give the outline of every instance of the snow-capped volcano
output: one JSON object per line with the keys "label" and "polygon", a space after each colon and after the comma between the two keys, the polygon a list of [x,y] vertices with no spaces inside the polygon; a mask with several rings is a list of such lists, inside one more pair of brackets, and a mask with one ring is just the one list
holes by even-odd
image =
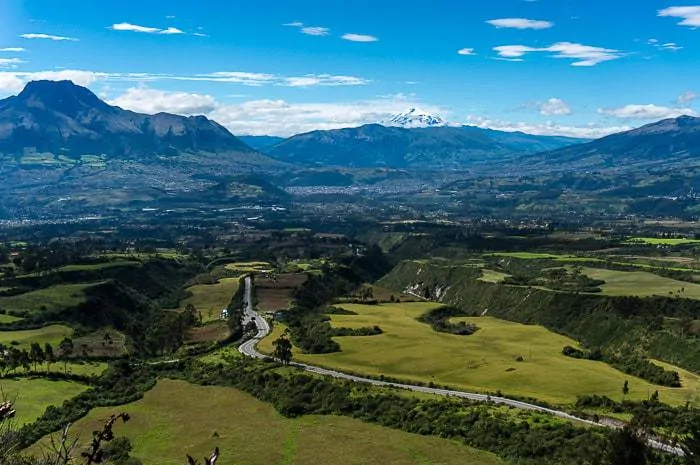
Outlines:
{"label": "snow-capped volcano", "polygon": [[384,123],[387,126],[395,126],[407,128],[418,128],[431,127],[446,126],[447,124],[440,116],[427,113],[415,108],[411,108],[404,112],[393,115],[389,120]]}

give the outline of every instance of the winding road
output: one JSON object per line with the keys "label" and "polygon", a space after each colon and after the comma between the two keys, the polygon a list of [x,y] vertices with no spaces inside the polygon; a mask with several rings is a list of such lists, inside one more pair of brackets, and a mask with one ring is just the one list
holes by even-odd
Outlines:
{"label": "winding road", "polygon": [[[573,415],[566,412],[502,397],[468,392],[383,381],[361,377],[302,363],[292,362],[291,365],[313,373],[354,382],[371,384],[376,386],[398,388],[416,392],[469,399],[474,401],[489,402],[506,405],[520,409],[547,413],[560,418],[594,426],[617,428],[619,424],[611,422],[596,422]],[[252,281],[251,277],[245,277],[244,325],[250,321],[255,321],[258,329],[257,334],[239,346],[240,353],[251,358],[262,359],[268,356],[257,351],[256,345],[271,332],[271,328],[266,319],[255,311],[252,304]],[[681,448],[648,438],[647,442],[652,448],[681,456],[685,454]]]}

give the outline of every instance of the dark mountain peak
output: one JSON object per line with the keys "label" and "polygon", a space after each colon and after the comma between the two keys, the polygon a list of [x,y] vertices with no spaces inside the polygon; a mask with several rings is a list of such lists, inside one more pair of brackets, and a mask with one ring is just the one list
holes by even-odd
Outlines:
{"label": "dark mountain peak", "polygon": [[137,157],[188,152],[251,152],[252,150],[230,133],[227,129],[203,116],[186,117],[167,113],[152,115],[142,114],[109,105],[88,89],[68,81],[31,81],[19,95],[0,101],[0,153],[22,153],[26,150],[75,156],[81,155],[104,154],[117,157]]}
{"label": "dark mountain peak", "polygon": [[53,81],[41,80],[29,82],[17,97],[17,101],[29,106],[42,108],[73,116],[82,111],[93,109],[99,109],[106,110],[112,108],[97,97],[93,92],[86,88],[75,84],[71,81]]}

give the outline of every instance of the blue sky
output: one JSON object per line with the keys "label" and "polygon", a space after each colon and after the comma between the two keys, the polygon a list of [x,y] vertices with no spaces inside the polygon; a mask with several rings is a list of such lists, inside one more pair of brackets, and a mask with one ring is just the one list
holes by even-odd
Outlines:
{"label": "blue sky", "polygon": [[414,106],[440,115],[451,122],[543,134],[597,136],[679,114],[696,114],[696,92],[700,94],[700,0],[492,0],[488,3],[468,0],[320,0],[196,1],[124,0],[90,8],[80,0],[2,0],[0,7],[0,97],[17,93],[28,79],[69,79],[91,88],[103,98],[122,107],[146,112],[167,111],[185,114],[205,113],[237,133],[287,135],[308,130],[352,126],[383,120],[391,114]]}

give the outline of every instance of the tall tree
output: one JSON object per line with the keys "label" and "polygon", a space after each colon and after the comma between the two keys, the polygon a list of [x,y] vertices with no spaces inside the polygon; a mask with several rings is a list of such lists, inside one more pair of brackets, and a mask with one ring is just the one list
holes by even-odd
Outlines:
{"label": "tall tree", "polygon": [[610,433],[606,454],[607,458],[607,463],[611,465],[647,465],[649,457],[649,450],[643,438],[641,438],[637,431],[628,426],[619,430],[615,430]]}
{"label": "tall tree", "polygon": [[45,357],[44,352],[41,346],[38,342],[33,342],[30,346],[30,351],[29,356],[32,363],[34,367],[34,371],[37,372],[37,365],[44,363]]}
{"label": "tall tree", "polygon": [[287,336],[289,331],[285,330],[285,331],[280,337],[273,341],[273,356],[285,365],[288,365],[291,361],[293,355],[292,352],[292,345],[290,341]]}
{"label": "tall tree", "polygon": [[56,360],[53,348],[51,344],[47,342],[44,347],[44,355],[45,361],[47,364],[47,371],[50,371],[51,367],[51,364],[55,363]]}
{"label": "tall tree", "polygon": [[61,358],[63,359],[64,363],[64,372],[67,373],[67,365],[69,357],[73,354],[74,346],[73,342],[71,338],[65,337],[59,345],[59,349],[61,354]]}

